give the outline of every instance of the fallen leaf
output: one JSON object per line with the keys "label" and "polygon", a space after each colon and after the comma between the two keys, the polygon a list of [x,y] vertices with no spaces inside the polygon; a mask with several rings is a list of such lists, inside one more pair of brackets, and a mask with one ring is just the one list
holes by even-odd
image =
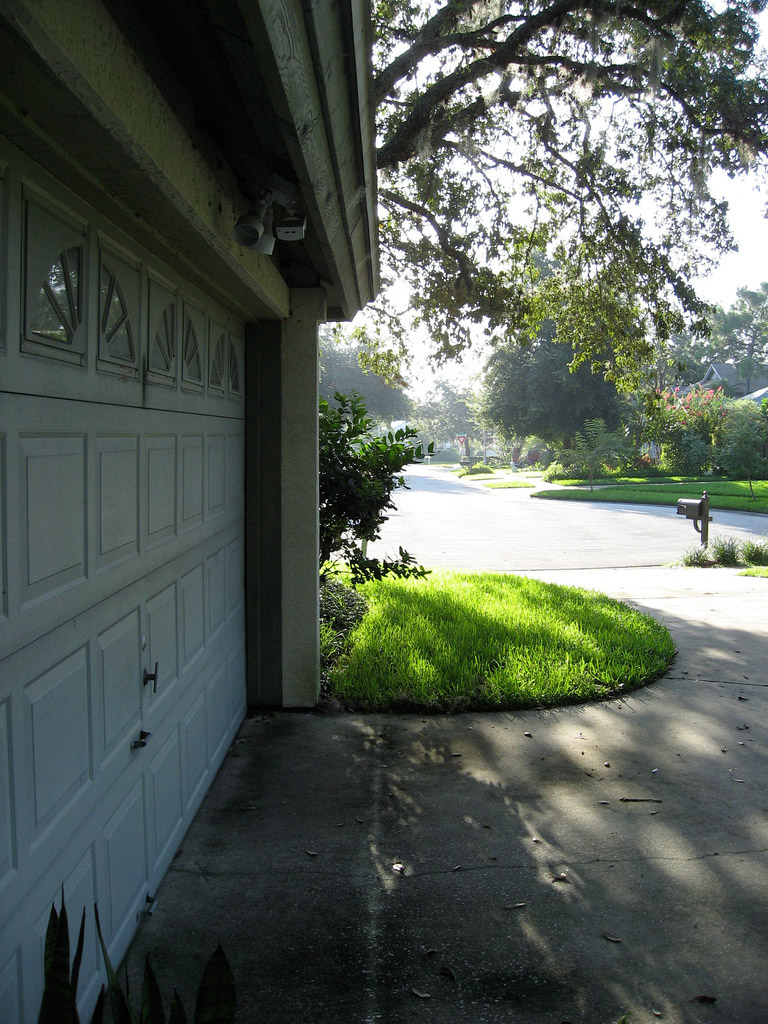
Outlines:
{"label": "fallen leaf", "polygon": [[736,727],[738,731],[744,731],[749,729],[749,725],[745,724],[741,726]]}
{"label": "fallen leaf", "polygon": [[723,747],[725,748],[721,748],[721,752],[724,753],[728,752],[727,751],[727,748]]}
{"label": "fallen leaf", "polygon": [[662,1012],[654,1009],[652,1007],[651,1011],[654,1016],[658,1018],[662,1018]]}
{"label": "fallen leaf", "polygon": [[610,803],[610,801],[606,800],[602,800],[598,802],[602,805],[609,805]]}
{"label": "fallen leaf", "polygon": [[307,849],[306,852],[308,856],[313,857],[317,857],[319,852],[311,850]]}
{"label": "fallen leaf", "polygon": [[664,801],[659,798],[633,798],[623,797],[619,798],[620,802],[631,803],[661,803]]}
{"label": "fallen leaf", "polygon": [[516,909],[520,909],[526,906],[526,902],[522,902],[510,905],[504,907],[505,910]]}
{"label": "fallen leaf", "polygon": [[533,843],[541,843],[541,839],[533,837],[532,840]]}
{"label": "fallen leaf", "polygon": [[709,995],[704,994],[700,994],[692,998],[689,1002],[696,1002],[708,1004],[714,1004],[716,1001],[716,997]]}
{"label": "fallen leaf", "polygon": [[341,821],[336,823],[336,827],[341,827],[345,826],[345,822],[343,821]]}
{"label": "fallen leaf", "polygon": [[430,999],[431,995],[427,993],[423,992],[419,990],[412,986],[411,992],[416,996],[421,999]]}
{"label": "fallen leaf", "polygon": [[524,731],[524,736],[528,738],[532,738],[532,734],[530,732],[526,731],[525,733]]}
{"label": "fallen leaf", "polygon": [[452,872],[455,872],[460,870],[461,868],[461,864],[457,865],[452,868]]}
{"label": "fallen leaf", "polygon": [[454,972],[451,967],[447,965],[443,965],[440,969],[440,974],[445,977],[449,978],[451,981],[456,982],[456,976]]}
{"label": "fallen leaf", "polygon": [[740,701],[747,701],[751,698],[741,695],[739,695],[737,699]]}
{"label": "fallen leaf", "polygon": [[562,872],[558,874],[551,872],[552,876],[552,881],[556,882],[571,883],[565,872]]}
{"label": "fallen leaf", "polygon": [[622,943],[623,939],[619,937],[610,934],[602,930],[601,934],[605,939],[613,943]]}
{"label": "fallen leaf", "polygon": [[453,757],[461,757],[463,756],[461,752],[455,752],[450,755]]}
{"label": "fallen leaf", "polygon": [[357,822],[362,823],[364,823],[364,819],[358,816],[356,818]]}
{"label": "fallen leaf", "polygon": [[603,767],[610,768],[610,762],[605,762]]}
{"label": "fallen leaf", "polygon": [[404,874],[405,868],[403,864],[398,862],[392,865],[392,870],[397,873]]}

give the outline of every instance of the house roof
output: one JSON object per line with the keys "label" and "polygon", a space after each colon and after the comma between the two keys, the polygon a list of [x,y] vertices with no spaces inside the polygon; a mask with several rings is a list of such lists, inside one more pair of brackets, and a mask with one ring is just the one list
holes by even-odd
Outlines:
{"label": "house roof", "polygon": [[[161,0],[85,0],[77,5],[15,5],[0,15],[0,89],[10,100],[0,111],[0,132],[42,164],[79,195],[212,294],[219,287],[247,320],[288,316],[290,288],[323,288],[330,318],[350,319],[379,289],[369,0]],[[277,242],[273,257],[258,255],[232,243],[231,232],[236,218],[253,207],[274,174],[294,185],[308,222],[304,241]],[[79,152],[89,153],[87,167],[78,161]]]}

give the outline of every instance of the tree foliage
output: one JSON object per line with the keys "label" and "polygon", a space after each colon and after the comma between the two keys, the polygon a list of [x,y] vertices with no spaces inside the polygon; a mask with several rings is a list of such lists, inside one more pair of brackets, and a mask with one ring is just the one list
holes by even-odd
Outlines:
{"label": "tree foliage", "polygon": [[412,445],[417,432],[408,428],[381,436],[373,434],[374,422],[368,415],[360,397],[335,394],[333,405],[320,398],[319,439],[319,490],[320,568],[322,576],[333,556],[344,562],[353,583],[390,574],[401,576],[420,576],[426,573],[402,547],[396,560],[369,559],[364,552],[365,543],[377,539],[388,510],[393,509],[392,492],[398,487],[406,486],[402,471],[406,465],[422,457],[422,447]]}
{"label": "tree foliage", "polygon": [[[766,0],[731,0],[719,5],[696,0],[374,0],[374,56],[383,262],[386,281],[408,282],[417,323],[425,324],[442,358],[466,349],[478,328],[501,341],[525,330],[533,337],[545,316],[556,324],[558,339],[571,343],[577,355],[628,384],[637,381],[640,365],[653,363],[654,347],[685,327],[705,330],[704,308],[688,282],[707,265],[703,252],[728,249],[727,209],[710,194],[709,175],[718,167],[732,177],[749,167],[762,169],[768,142],[768,75],[755,20]],[[380,309],[395,333],[404,324],[385,297]],[[555,270],[547,277],[540,273],[543,256]]]}
{"label": "tree foliage", "polygon": [[409,418],[411,402],[400,386],[396,386],[374,369],[366,366],[365,361],[370,350],[363,340],[355,338],[345,342],[326,331],[320,335],[320,395],[327,401],[331,401],[335,393],[360,395],[369,415],[384,423]]}
{"label": "tree foliage", "polygon": [[545,330],[537,340],[526,347],[513,343],[502,344],[492,352],[485,366],[480,404],[482,415],[508,438],[536,435],[551,444],[568,447],[575,433],[587,420],[600,418],[610,430],[617,426],[621,417],[621,402],[615,386],[601,375],[591,374],[589,366],[581,365],[573,373],[569,367],[574,354],[570,345],[553,342],[550,331]]}
{"label": "tree foliage", "polygon": [[603,420],[599,417],[586,421],[582,429],[575,432],[571,448],[561,453],[561,461],[565,467],[570,467],[587,476],[590,484],[590,490],[594,490],[594,478],[596,473],[612,462],[618,461],[623,451],[624,439],[622,433],[608,431]]}
{"label": "tree foliage", "polygon": [[480,436],[483,431],[477,421],[474,393],[467,387],[458,387],[445,381],[440,381],[424,400],[414,407],[414,424],[424,436],[439,444],[452,443],[457,436],[466,436],[470,441]]}
{"label": "tree foliage", "polygon": [[744,287],[738,289],[736,303],[727,311],[717,309],[712,321],[712,342],[721,360],[736,363],[748,393],[758,386],[755,382],[764,378],[768,369],[768,283],[762,282],[756,290]]}
{"label": "tree foliage", "polygon": [[719,442],[715,452],[715,458],[719,468],[732,477],[748,480],[752,499],[755,498],[752,481],[765,475],[768,470],[768,458],[766,454],[768,443],[768,402],[764,401],[761,408],[752,400],[743,400],[732,403],[729,407]]}

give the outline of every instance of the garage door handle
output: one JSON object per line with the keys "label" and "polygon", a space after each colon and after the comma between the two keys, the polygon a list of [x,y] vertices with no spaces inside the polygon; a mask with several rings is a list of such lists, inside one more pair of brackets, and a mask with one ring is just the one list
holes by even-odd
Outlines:
{"label": "garage door handle", "polygon": [[153,684],[153,692],[156,693],[157,689],[158,663],[155,661],[154,673],[149,673],[146,668],[143,671],[143,684],[146,685],[151,681]]}

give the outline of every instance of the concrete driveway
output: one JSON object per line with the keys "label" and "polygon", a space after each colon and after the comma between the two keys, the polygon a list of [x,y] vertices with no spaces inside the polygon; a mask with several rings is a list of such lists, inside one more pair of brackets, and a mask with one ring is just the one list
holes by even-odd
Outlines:
{"label": "concrete driveway", "polygon": [[190,1008],[202,965],[220,940],[232,962],[240,998],[239,1021],[278,1024],[613,1024],[626,1012],[633,1024],[764,1024],[768,1019],[768,755],[768,609],[765,580],[744,578],[729,570],[635,569],[541,572],[542,578],[583,585],[629,599],[665,621],[680,650],[671,672],[656,684],[619,700],[557,711],[439,717],[326,714],[258,714],[246,722],[158,894],[157,910],[143,925],[129,955],[135,993],[145,953],[156,964],[166,1002],[176,985]]}

